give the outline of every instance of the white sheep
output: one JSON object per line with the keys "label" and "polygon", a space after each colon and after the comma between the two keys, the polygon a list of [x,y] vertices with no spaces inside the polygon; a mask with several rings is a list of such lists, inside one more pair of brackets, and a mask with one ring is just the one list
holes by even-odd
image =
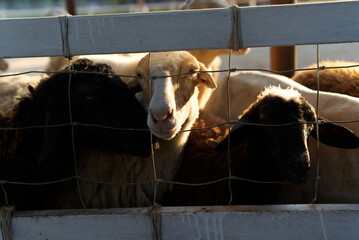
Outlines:
{"label": "white sheep", "polygon": [[[321,91],[341,93],[356,97],[359,97],[359,62],[335,61],[323,61],[318,64],[327,68],[323,70],[319,70],[319,87]],[[295,81],[311,89],[315,90],[318,88],[317,81],[317,70],[304,70],[296,73],[292,78]],[[342,68],[328,68],[329,67],[337,67],[354,66],[357,65],[356,67]],[[315,68],[318,66],[316,64],[308,67],[309,68]]]}
{"label": "white sheep", "polygon": [[[81,182],[80,187],[83,198],[87,206],[96,207],[142,207],[152,205],[155,197],[157,202],[161,202],[169,188],[168,184],[159,183],[156,187],[152,181],[156,178],[168,181],[173,181],[175,175],[181,164],[183,149],[190,133],[182,130],[190,130],[199,113],[197,96],[198,92],[197,86],[206,85],[212,89],[216,86],[211,75],[205,72],[184,74],[193,71],[207,71],[206,67],[185,50],[180,52],[151,53],[150,75],[156,77],[149,82],[148,76],[149,64],[149,55],[145,56],[139,63],[135,73],[140,77],[129,80],[128,86],[134,90],[143,89],[136,94],[142,101],[143,106],[148,110],[147,123],[153,134],[158,137],[157,141],[154,146],[154,163],[152,157],[144,158],[134,156],[107,154],[92,150],[87,150],[80,153],[79,159],[86,158],[86,164],[78,165],[78,175],[85,177],[90,177],[102,180],[98,182]],[[101,181],[118,183],[116,184],[102,184]],[[96,169],[109,169],[105,172]],[[122,164],[112,164],[118,161]]]}
{"label": "white sheep", "polygon": [[[216,85],[211,75],[206,72],[206,67],[194,57],[186,51],[178,51],[176,52],[160,52],[151,54],[151,63],[149,66],[149,55],[147,55],[139,62],[136,72],[139,78],[132,78],[128,84],[130,89],[135,89],[141,87],[144,101],[143,104],[148,111],[147,123],[152,133],[158,137],[157,147],[154,153],[157,178],[169,181],[172,181],[181,163],[182,153],[190,132],[183,130],[190,130],[198,116],[199,112],[198,99],[198,90],[197,86],[204,85],[210,88],[215,88]],[[153,179],[152,167],[144,168],[139,177],[148,180]],[[158,191],[157,195],[158,199],[163,198],[169,186],[163,184],[158,186]],[[153,198],[154,189],[154,185],[144,185],[145,193]],[[150,80],[146,77],[155,75],[155,79]],[[152,163],[149,158],[148,162]]]}
{"label": "white sheep", "polygon": [[[283,76],[252,71],[231,74],[230,81],[230,119],[234,119],[256,99],[256,95],[268,85],[280,86],[283,88],[290,86],[299,91],[303,97],[307,99],[309,103],[316,107],[317,95],[316,91],[309,89],[298,83],[288,78]],[[320,169],[319,175],[328,178],[349,178],[358,177],[359,161],[358,162],[359,149],[343,149],[335,148],[320,144],[319,147]],[[359,105],[359,99],[357,98],[341,94],[325,92],[320,92],[319,101],[319,114],[326,119],[333,121],[359,120],[359,115],[358,107]],[[355,189],[359,189],[358,181],[324,179],[319,181],[318,196],[317,201],[326,203],[341,202],[359,202],[359,195]],[[292,188],[289,186],[283,186],[286,188],[282,195],[281,202],[290,203],[308,203],[313,199],[314,191],[314,183],[310,181]],[[205,110],[224,118],[227,118],[227,89],[226,82],[222,81],[206,105]],[[312,168],[316,170],[317,148],[317,141],[310,139],[309,144],[312,163]],[[356,135],[359,135],[359,123],[340,123],[353,130]]]}

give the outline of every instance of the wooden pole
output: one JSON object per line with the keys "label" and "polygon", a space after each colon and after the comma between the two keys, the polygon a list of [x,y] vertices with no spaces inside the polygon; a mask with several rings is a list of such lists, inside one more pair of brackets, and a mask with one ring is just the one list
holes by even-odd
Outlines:
{"label": "wooden pole", "polygon": [[[295,69],[297,65],[297,59],[296,46],[282,46],[278,47],[270,47],[270,66],[271,70],[278,71],[285,71]],[[292,4],[296,3],[296,0],[270,0],[270,4],[272,5],[277,4]],[[294,72],[288,72],[287,73],[283,73],[281,74],[288,77],[292,77],[294,74]]]}
{"label": "wooden pole", "polygon": [[75,0],[66,0],[66,8],[69,14],[74,15],[78,14],[76,12],[76,5]]}

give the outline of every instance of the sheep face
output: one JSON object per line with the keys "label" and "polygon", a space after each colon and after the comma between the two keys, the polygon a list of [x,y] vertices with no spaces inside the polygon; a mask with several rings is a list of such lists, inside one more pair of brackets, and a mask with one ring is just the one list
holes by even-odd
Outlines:
{"label": "sheep face", "polygon": [[[277,92],[271,89],[275,95],[268,91],[258,98],[256,102],[251,105],[242,116],[239,121],[232,129],[230,135],[230,147],[233,147],[252,138],[257,148],[261,151],[260,155],[257,160],[259,165],[263,161],[270,161],[273,167],[278,173],[274,180],[280,181],[285,179],[291,182],[302,182],[308,179],[311,175],[310,161],[308,147],[308,139],[314,128],[313,124],[308,122],[315,121],[315,117],[314,108],[301,97],[298,92],[290,90]],[[217,146],[217,150],[225,150],[228,143],[228,137]],[[245,123],[265,124],[267,126],[255,125],[246,125]]]}
{"label": "sheep face", "polygon": [[286,124],[290,125],[268,127],[262,127],[265,135],[262,135],[269,144],[268,152],[272,155],[276,166],[285,179],[293,183],[297,183],[305,181],[311,176],[310,159],[309,155],[308,142],[309,137],[312,131],[314,131],[314,124],[307,122],[311,122],[315,121],[315,113],[314,108],[301,98],[288,101],[280,97],[276,98],[271,98],[270,101],[261,105],[259,111],[259,123],[274,125]]}
{"label": "sheep face", "polygon": [[[145,101],[144,105],[148,108],[148,112],[147,123],[153,134],[164,139],[172,139],[180,130],[184,130],[184,125],[189,122],[193,122],[197,118],[199,109],[197,100],[198,92],[197,85],[202,84],[210,88],[215,88],[216,85],[211,75],[205,72],[195,72],[198,71],[207,71],[206,67],[188,52],[177,52],[153,53],[144,57],[139,63],[137,67],[136,72],[139,78],[130,79],[129,88],[141,87]],[[150,80],[147,78],[150,74],[154,78]]]}

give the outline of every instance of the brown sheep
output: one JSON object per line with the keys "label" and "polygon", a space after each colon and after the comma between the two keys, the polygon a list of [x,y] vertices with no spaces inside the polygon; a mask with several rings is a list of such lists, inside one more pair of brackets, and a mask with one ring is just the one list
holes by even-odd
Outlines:
{"label": "brown sheep", "polygon": [[[298,92],[292,89],[283,89],[276,87],[271,87],[262,92],[254,103],[246,109],[230,132],[230,164],[231,174],[234,176],[259,182],[236,180],[231,180],[231,190],[233,194],[232,204],[272,204],[276,202],[281,185],[276,183],[261,183],[261,181],[268,182],[283,182],[300,183],[306,181],[311,175],[311,168],[307,141],[310,136],[316,137],[316,132],[313,122],[315,118],[315,110]],[[221,179],[225,180],[201,186],[191,186],[175,185],[168,197],[166,204],[171,205],[223,205],[228,204],[230,197],[228,179],[224,179],[229,176],[228,153],[215,151],[226,151],[228,147],[228,136],[224,140],[227,125],[204,130],[193,130],[190,135],[188,144],[185,150],[183,163],[175,180],[178,182],[194,184],[204,183]],[[334,124],[320,124],[319,129],[320,139],[323,143],[333,146],[348,148],[359,147],[359,139],[349,130]],[[225,121],[204,112],[196,123],[194,129],[213,126]],[[249,123],[260,124],[285,124],[282,126],[263,126],[253,125]],[[292,122],[293,125],[284,125]]]}
{"label": "brown sheep", "polygon": [[[359,66],[355,67],[345,68],[335,68],[331,69],[328,67],[335,67],[348,66],[359,65],[359,63],[354,62],[338,61],[323,61],[319,63],[319,66],[325,66],[325,69],[319,71],[319,87],[321,91],[340,93],[345,94],[356,97],[359,97]],[[317,80],[317,70],[304,70],[296,73],[292,78],[295,81],[311,89],[316,90],[318,89]],[[315,68],[318,66],[315,64],[308,67],[309,68]]]}

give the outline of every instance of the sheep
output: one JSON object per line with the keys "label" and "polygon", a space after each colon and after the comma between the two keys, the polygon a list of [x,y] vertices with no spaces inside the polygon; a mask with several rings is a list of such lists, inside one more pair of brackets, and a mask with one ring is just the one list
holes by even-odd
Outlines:
{"label": "sheep", "polygon": [[[330,147],[323,144],[319,144],[319,154],[320,162],[319,175],[328,178],[334,178],[334,180],[327,179],[319,181],[317,202],[321,203],[359,202],[359,195],[351,189],[359,189],[357,181],[353,181],[335,180],[335,178],[347,178],[357,177],[359,149],[342,149]],[[289,86],[299,91],[304,98],[312,105],[316,107],[317,97],[317,92],[307,88],[300,84],[288,78],[283,76],[253,71],[243,71],[231,75],[230,80],[230,119],[234,119],[256,99],[257,92],[261,91],[265,86],[272,85],[279,85],[284,88]],[[359,107],[359,99],[342,94],[323,92],[321,90],[319,100],[319,114],[326,119],[333,121],[340,121],[355,120],[359,119],[359,113],[356,109]],[[312,201],[315,192],[313,181],[309,181],[304,184],[293,186],[285,185],[286,190],[283,190],[283,195],[282,202],[287,203],[308,203]],[[216,90],[211,97],[204,109],[204,110],[221,117],[227,119],[227,89],[226,82],[221,82]],[[310,138],[309,145],[311,159],[317,159],[317,142]],[[359,134],[359,127],[358,123],[339,123],[341,125],[350,127],[355,134]],[[316,161],[312,161],[312,168],[316,170]]]}
{"label": "sheep", "polygon": [[[86,165],[86,155],[88,149],[107,152],[114,154],[129,154],[141,157],[147,157],[150,153],[150,135],[146,123],[146,112],[126,85],[119,78],[111,77],[113,70],[105,64],[96,64],[89,60],[83,59],[76,61],[65,70],[76,70],[77,74],[72,74],[70,79],[68,73],[57,73],[41,80],[35,88],[29,87],[29,95],[22,98],[13,111],[1,117],[1,127],[7,127],[16,128],[16,130],[5,130],[1,131],[0,174],[5,181],[4,192],[1,196],[0,203],[15,205],[18,210],[43,209],[50,209],[55,205],[56,199],[67,200],[62,196],[75,195],[79,200],[74,180],[64,182],[65,187],[59,183],[54,185],[36,186],[15,185],[10,182],[29,182],[33,183],[53,181],[75,175],[74,162],[76,158],[78,166]],[[118,131],[110,128],[137,129],[142,131]],[[49,126],[59,124],[65,126],[33,128],[30,126]],[[94,172],[109,171],[103,167],[99,169],[93,169]],[[78,124],[74,125],[65,125],[71,121]],[[71,207],[77,206],[76,202],[72,202]],[[100,75],[95,72],[105,73]]]}
{"label": "sheep", "polygon": [[[129,88],[140,90],[140,98],[143,99],[142,104],[148,113],[147,120],[147,124],[152,133],[158,138],[156,147],[154,153],[156,177],[166,181],[172,181],[181,163],[183,149],[188,139],[190,129],[198,117],[199,112],[198,99],[198,90],[197,86],[204,85],[210,88],[215,88],[216,85],[211,75],[206,72],[206,67],[190,54],[185,51],[176,51],[174,52],[158,52],[146,55],[139,63],[136,69],[137,78],[131,79],[128,84]],[[142,180],[154,180],[154,174],[152,168],[152,161],[150,158],[147,162],[149,167],[144,169],[141,173]],[[160,203],[166,194],[169,186],[166,184],[158,184],[155,200]],[[144,191],[152,200],[154,199],[155,185],[151,184],[143,186]],[[147,79],[150,75],[155,78],[151,80]]]}
{"label": "sheep", "polygon": [[[359,66],[354,67],[346,68],[323,69],[319,71],[319,87],[321,91],[340,93],[345,94],[356,97],[359,97]],[[317,80],[317,70],[307,70],[296,73],[292,78],[293,80],[311,89],[316,90],[318,89]],[[324,61],[319,63],[320,66],[331,67],[354,66],[359,64],[355,62],[337,61]],[[308,67],[309,68],[317,68],[316,64]]]}
{"label": "sheep", "polygon": [[[226,151],[230,142],[230,164],[231,174],[238,177],[255,181],[300,183],[306,181],[311,175],[310,159],[307,143],[309,136],[317,137],[314,123],[316,114],[314,107],[303,98],[298,91],[291,88],[283,89],[271,86],[267,88],[259,94],[257,100],[246,109],[230,132],[230,141],[227,135],[227,125],[204,130],[195,130],[191,132],[184,154],[183,162],[176,178],[177,182],[194,184],[210,182],[229,177],[228,155]],[[228,179],[201,186],[193,186],[175,185],[167,200],[167,205],[223,205],[228,204],[230,197]],[[233,195],[232,204],[272,204],[276,202],[280,187],[278,183],[273,184],[232,180],[230,185]],[[322,142],[335,146],[354,148],[359,146],[359,138],[346,128],[330,123],[326,123],[319,126],[319,133]],[[226,121],[207,112],[202,112],[194,128],[199,129],[217,125]],[[245,123],[264,124],[293,124],[280,126],[267,126],[249,125]]]}

